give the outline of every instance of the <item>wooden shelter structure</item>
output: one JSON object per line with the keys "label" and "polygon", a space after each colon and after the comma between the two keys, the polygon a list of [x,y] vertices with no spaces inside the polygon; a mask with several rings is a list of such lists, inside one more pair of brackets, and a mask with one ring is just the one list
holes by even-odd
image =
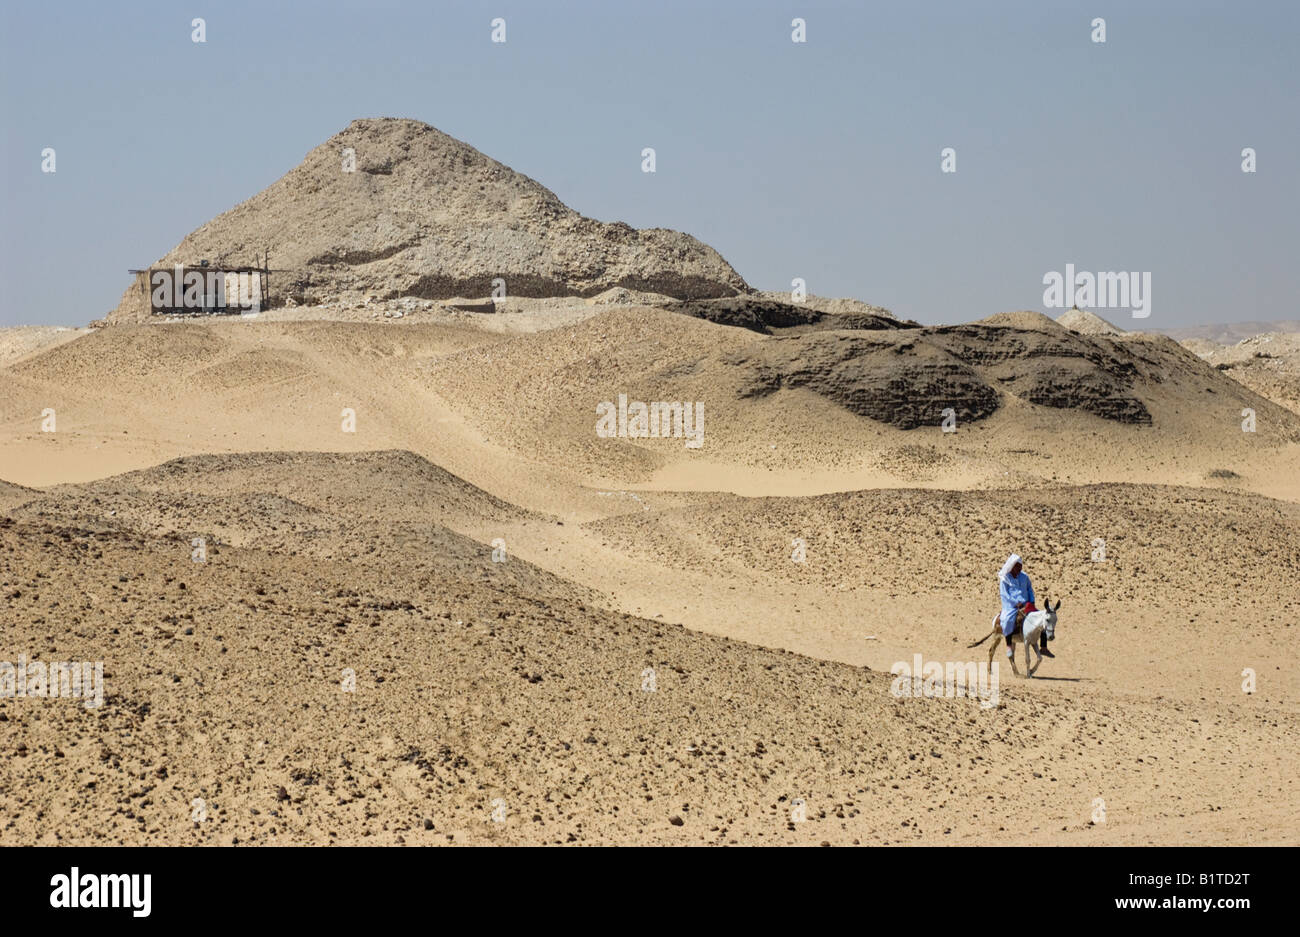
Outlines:
{"label": "wooden shelter structure", "polygon": [[247,265],[213,264],[204,259],[195,265],[178,264],[171,267],[155,267],[127,270],[137,279],[142,301],[152,316],[168,316],[237,315],[265,309],[271,305],[269,251],[265,251],[260,264]]}

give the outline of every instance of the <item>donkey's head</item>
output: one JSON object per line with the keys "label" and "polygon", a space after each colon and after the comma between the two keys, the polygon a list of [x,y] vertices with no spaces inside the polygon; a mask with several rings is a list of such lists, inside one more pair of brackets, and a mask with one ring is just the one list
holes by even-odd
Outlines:
{"label": "donkey's head", "polygon": [[1062,601],[1058,600],[1053,608],[1050,598],[1044,596],[1045,618],[1045,633],[1048,640],[1055,640],[1054,632],[1057,620],[1057,612],[1060,607]]}

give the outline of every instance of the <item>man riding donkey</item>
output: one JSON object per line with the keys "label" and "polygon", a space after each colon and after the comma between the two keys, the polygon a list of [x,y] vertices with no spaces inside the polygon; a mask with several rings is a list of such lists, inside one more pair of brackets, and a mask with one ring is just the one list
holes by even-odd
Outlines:
{"label": "man riding donkey", "polygon": [[[1001,631],[1006,640],[1007,657],[1013,657],[1012,636],[1020,632],[1025,616],[1036,609],[1034,592],[1029,577],[1024,573],[1021,557],[1013,553],[1007,560],[999,573],[999,591],[1001,603]],[[1045,630],[1040,641],[1041,654],[1048,657],[1055,657],[1047,648],[1048,637]]]}

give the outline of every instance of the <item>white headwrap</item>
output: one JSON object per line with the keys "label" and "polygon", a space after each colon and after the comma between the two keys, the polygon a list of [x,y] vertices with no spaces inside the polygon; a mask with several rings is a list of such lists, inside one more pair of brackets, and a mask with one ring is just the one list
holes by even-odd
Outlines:
{"label": "white headwrap", "polygon": [[1012,553],[1009,557],[1002,568],[999,574],[999,583],[1008,577],[1013,567],[1018,563],[1022,563],[1021,557],[1017,554]]}

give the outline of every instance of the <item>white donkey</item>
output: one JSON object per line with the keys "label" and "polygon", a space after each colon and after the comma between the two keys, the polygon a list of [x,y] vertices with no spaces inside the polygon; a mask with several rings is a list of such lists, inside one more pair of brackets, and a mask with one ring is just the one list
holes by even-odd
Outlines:
{"label": "white donkey", "polygon": [[[1045,610],[1037,610],[1026,615],[1019,629],[1009,637],[1012,646],[1008,656],[1015,675],[1021,676],[1017,668],[1014,653],[1014,643],[1021,642],[1025,645],[1026,676],[1031,678],[1041,664],[1043,656],[1039,649],[1040,637],[1044,632],[1049,640],[1054,640],[1057,614],[1061,604],[1059,599],[1053,609],[1050,599],[1044,597]],[[993,620],[991,633],[968,647],[973,648],[987,641],[990,637],[1001,638],[1000,613]],[[995,640],[990,647],[989,656],[990,669],[1000,641]],[[1029,654],[1031,647],[1038,658],[1031,668]]]}

